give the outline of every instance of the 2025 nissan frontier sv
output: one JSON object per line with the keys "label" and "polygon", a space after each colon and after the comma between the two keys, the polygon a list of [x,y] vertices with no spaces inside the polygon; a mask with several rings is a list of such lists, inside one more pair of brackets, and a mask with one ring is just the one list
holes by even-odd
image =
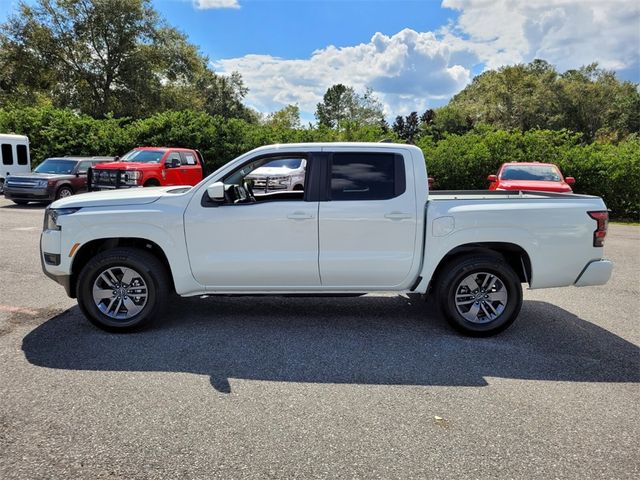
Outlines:
{"label": "2025 nissan frontier sv", "polygon": [[[45,274],[64,286],[69,296],[76,298],[83,313],[96,326],[113,331],[127,331],[144,326],[163,312],[163,305],[171,291],[183,296],[229,294],[355,294],[379,291],[430,293],[452,326],[466,334],[484,337],[502,331],[517,318],[522,302],[522,282],[533,288],[606,284],[614,266],[602,256],[609,213],[600,197],[536,192],[429,192],[425,163],[421,150],[414,146],[379,143],[313,143],[266,146],[250,151],[219,169],[194,187],[169,187],[96,192],[58,200],[46,210],[41,241],[41,260]],[[256,169],[283,160],[305,160],[304,190],[266,192],[253,190],[246,178]]]}

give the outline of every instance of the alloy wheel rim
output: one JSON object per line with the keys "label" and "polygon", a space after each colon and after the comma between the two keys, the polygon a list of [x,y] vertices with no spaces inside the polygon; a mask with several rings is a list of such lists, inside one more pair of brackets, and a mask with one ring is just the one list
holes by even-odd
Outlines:
{"label": "alloy wheel rim", "polygon": [[141,312],[147,304],[148,296],[147,286],[141,275],[135,270],[129,267],[121,266],[115,266],[102,271],[97,277],[93,284],[92,293],[94,303],[101,312],[112,319],[120,321],[130,319]]}
{"label": "alloy wheel rim", "polygon": [[481,324],[485,324],[496,320],[503,312],[507,305],[508,299],[508,295],[506,286],[500,277],[492,273],[482,271],[473,273],[465,277],[457,286],[455,292],[455,303],[458,313],[466,320],[472,323]]}
{"label": "alloy wheel rim", "polygon": [[63,198],[71,196],[71,192],[67,189],[62,189],[60,192],[60,198]]}

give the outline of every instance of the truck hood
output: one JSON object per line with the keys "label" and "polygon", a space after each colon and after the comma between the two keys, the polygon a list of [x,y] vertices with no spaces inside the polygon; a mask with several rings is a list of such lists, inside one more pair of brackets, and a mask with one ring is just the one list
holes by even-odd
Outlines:
{"label": "truck hood", "polygon": [[188,186],[173,186],[169,187],[153,187],[122,189],[116,189],[82,194],[73,196],[58,200],[51,204],[51,208],[73,208],[96,207],[105,207],[148,204],[156,201],[163,196],[169,191],[180,190],[185,192],[192,187]]}
{"label": "truck hood", "polygon": [[117,162],[99,163],[93,169],[106,170],[141,170],[156,169],[160,164],[156,163],[142,162],[126,162],[121,161]]}
{"label": "truck hood", "polygon": [[29,180],[50,179],[58,179],[66,177],[74,177],[74,174],[61,174],[45,173],[31,172],[31,173],[12,175],[8,176],[13,180]]}
{"label": "truck hood", "polygon": [[250,173],[247,177],[254,177],[277,176],[289,176],[296,170],[285,167],[259,167]]}
{"label": "truck hood", "polygon": [[567,193],[572,191],[571,187],[563,181],[558,182],[554,181],[526,180],[500,180],[500,181],[496,188],[507,190],[528,190]]}

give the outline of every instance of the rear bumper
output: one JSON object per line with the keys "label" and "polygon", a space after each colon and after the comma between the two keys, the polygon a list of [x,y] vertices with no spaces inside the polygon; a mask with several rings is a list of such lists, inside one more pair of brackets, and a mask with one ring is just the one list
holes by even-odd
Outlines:
{"label": "rear bumper", "polygon": [[575,286],[581,287],[582,286],[588,286],[603,285],[607,283],[611,276],[613,268],[613,264],[610,260],[602,259],[600,260],[594,260],[587,264],[575,282]]}

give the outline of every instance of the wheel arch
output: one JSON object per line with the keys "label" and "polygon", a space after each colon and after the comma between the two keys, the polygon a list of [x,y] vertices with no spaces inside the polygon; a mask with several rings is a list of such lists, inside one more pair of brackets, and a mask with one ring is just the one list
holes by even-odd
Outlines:
{"label": "wheel arch", "polygon": [[117,248],[127,247],[141,250],[150,253],[160,260],[166,270],[171,283],[170,287],[175,293],[175,285],[171,268],[167,257],[163,249],[156,243],[147,239],[135,237],[127,237],[123,238],[101,238],[90,241],[81,246],[75,254],[71,265],[70,294],[71,298],[76,298],[78,276],[83,267],[87,264],[92,257],[101,252]]}
{"label": "wheel arch", "polygon": [[532,269],[530,257],[526,250],[519,245],[507,242],[479,242],[475,243],[469,243],[457,246],[445,254],[439,263],[434,272],[429,283],[428,291],[432,290],[433,286],[438,283],[438,279],[446,269],[447,265],[458,258],[470,254],[480,254],[497,255],[503,258],[516,274],[522,283],[530,283],[532,276]]}
{"label": "wheel arch", "polygon": [[57,185],[55,190],[56,194],[64,187],[66,187],[70,189],[74,194],[76,191],[71,183],[67,181],[63,181]]}
{"label": "wheel arch", "polygon": [[144,186],[160,186],[162,185],[162,181],[157,177],[154,175],[152,175],[147,178],[145,178],[143,185]]}

